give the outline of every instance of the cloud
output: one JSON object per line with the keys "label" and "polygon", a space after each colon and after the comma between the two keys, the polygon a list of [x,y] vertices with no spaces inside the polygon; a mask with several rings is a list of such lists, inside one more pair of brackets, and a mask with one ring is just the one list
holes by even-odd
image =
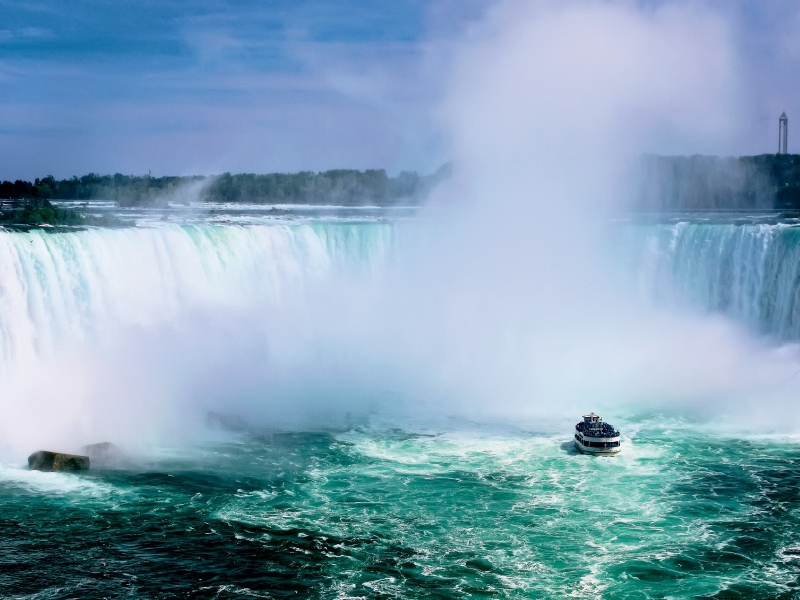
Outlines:
{"label": "cloud", "polygon": [[[61,176],[88,171],[140,172],[155,165],[159,173],[186,173],[198,170],[292,170],[342,167],[432,170],[449,158],[447,117],[438,112],[458,48],[501,31],[503,15],[514,11],[503,2],[438,0],[430,3],[400,2],[387,7],[364,1],[337,3],[309,0],[272,4],[205,1],[191,4],[163,3],[146,7],[120,2],[100,11],[87,4],[50,0],[33,4],[5,3],[9,26],[0,37],[5,93],[0,114],[0,148],[7,157],[0,178],[36,177],[47,171]],[[695,5],[647,2],[641,12],[667,23],[673,13],[693,14],[688,22],[727,27],[740,62],[733,67],[746,83],[736,93],[740,116],[735,133],[691,139],[694,147],[670,133],[670,123],[651,123],[653,137],[665,151],[729,154],[772,151],[776,115],[800,113],[800,83],[789,75],[799,66],[793,49],[799,10],[790,2],[745,5],[711,2]],[[538,2],[515,9],[523,20],[533,11],[553,10],[553,4]],[[697,123],[687,114],[687,123],[713,130],[717,116],[709,112],[707,122]],[[660,89],[660,80],[645,70],[640,78],[655,91]],[[42,129],[64,135],[43,146]],[[711,39],[701,24],[693,33],[697,40]],[[717,114],[727,113],[731,100],[722,98]],[[663,47],[664,57],[679,56],[679,48]],[[712,59],[721,48],[707,45],[705,51]],[[703,87],[703,82],[685,80],[679,84]],[[629,119],[639,118],[633,105]],[[611,3],[611,12],[625,9]]]}
{"label": "cloud", "polygon": [[[109,6],[107,11],[96,11],[83,4],[69,6],[53,0],[44,12],[13,6],[8,9],[18,23],[56,33],[22,49],[0,51],[0,60],[14,68],[4,71],[9,92],[3,101],[6,109],[13,106],[13,122],[7,109],[0,113],[0,146],[10,157],[0,178],[35,177],[47,172],[62,176],[89,171],[141,172],[152,167],[158,173],[186,173],[194,171],[293,170],[343,167],[433,170],[443,161],[441,142],[430,121],[431,91],[440,77],[425,73],[426,8],[411,2],[379,10],[366,1],[343,4],[296,2],[267,6],[253,2],[230,7],[226,3],[200,2],[188,10],[169,3],[142,10],[128,4]],[[64,135],[43,145],[41,131],[61,131]]]}
{"label": "cloud", "polygon": [[21,38],[48,38],[55,37],[53,32],[49,30],[37,27],[24,27],[17,32],[17,36]]}

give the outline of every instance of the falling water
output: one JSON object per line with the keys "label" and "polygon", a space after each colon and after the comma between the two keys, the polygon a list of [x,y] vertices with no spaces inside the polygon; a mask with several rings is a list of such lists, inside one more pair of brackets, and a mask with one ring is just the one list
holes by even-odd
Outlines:
{"label": "falling water", "polygon": [[146,327],[166,322],[185,312],[202,308],[220,310],[257,303],[276,304],[328,275],[376,268],[391,244],[392,225],[385,224],[326,224],[307,225],[241,226],[192,225],[149,228],[98,229],[50,234],[41,229],[23,233],[0,231],[0,356],[5,367],[17,361],[50,355],[59,345],[101,333],[104,326]]}
{"label": "falling water", "polygon": [[642,292],[660,302],[677,303],[693,302],[707,311],[724,314],[745,324],[758,332],[786,340],[800,340],[800,227],[789,224],[760,224],[756,225],[708,224],[681,222],[673,225],[629,226],[626,233],[642,251],[638,255],[636,267]]}

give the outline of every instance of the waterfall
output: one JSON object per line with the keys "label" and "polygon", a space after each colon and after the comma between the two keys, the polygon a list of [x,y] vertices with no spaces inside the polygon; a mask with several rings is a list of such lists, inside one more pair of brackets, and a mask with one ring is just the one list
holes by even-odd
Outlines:
{"label": "waterfall", "polygon": [[0,366],[47,354],[64,341],[87,338],[108,325],[145,327],[167,321],[186,310],[234,307],[256,302],[279,303],[288,295],[332,273],[349,273],[375,267],[382,259],[392,237],[392,226],[387,224],[329,224],[253,226],[225,226],[205,225],[146,228],[103,229],[50,233],[40,229],[23,232],[0,231]]}
{"label": "waterfall", "polygon": [[679,302],[687,300],[701,306],[706,310],[725,314],[745,323],[757,332],[788,340],[800,340],[800,227],[788,224],[752,225],[681,223],[673,225],[635,225],[627,227],[627,235],[634,239],[637,279],[643,292],[656,298],[660,302]]}
{"label": "waterfall", "polygon": [[[415,414],[539,411],[574,411],[590,397],[595,404],[667,398],[689,403],[710,392],[726,398],[786,381],[798,370],[794,355],[775,356],[734,327],[718,327],[720,322],[677,311],[653,311],[602,268],[593,280],[581,263],[608,266],[581,251],[562,259],[568,243],[531,266],[531,254],[491,253],[504,240],[487,235],[476,252],[458,245],[475,237],[451,235],[436,222],[417,224],[319,222],[247,226],[206,224],[55,232],[0,232],[0,451],[20,456],[45,443],[62,447],[106,439],[137,444],[143,439],[167,439],[177,427],[199,423],[207,411],[238,413],[256,423],[337,423],[381,411]],[[623,225],[618,238],[643,293],[664,305],[687,303],[743,321],[755,330],[783,339],[800,339],[800,306],[797,281],[800,268],[800,228],[783,225],[680,224],[674,225]],[[571,234],[567,227],[551,231],[547,243]],[[701,358],[712,353],[720,358],[709,371]]]}

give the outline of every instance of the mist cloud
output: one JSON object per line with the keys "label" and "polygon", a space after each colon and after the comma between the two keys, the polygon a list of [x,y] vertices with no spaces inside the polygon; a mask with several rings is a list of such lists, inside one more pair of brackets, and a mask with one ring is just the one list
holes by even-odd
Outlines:
{"label": "mist cloud", "polygon": [[[256,266],[283,271],[283,257],[305,256],[293,240],[239,249],[219,273],[208,274],[196,250],[157,252],[127,275],[113,292],[101,282],[108,309],[79,343],[67,334],[40,364],[34,351],[24,378],[14,377],[14,406],[7,403],[3,418],[16,416],[13,449],[18,452],[24,432],[36,431],[37,439],[114,435],[155,440],[181,423],[200,422],[205,411],[234,412],[266,426],[319,426],[345,423],[349,412],[353,416],[498,418],[516,422],[541,416],[572,417],[586,410],[692,410],[708,416],[739,418],[758,404],[760,421],[748,417],[748,426],[777,427],[786,422],[798,363],[797,348],[756,339],[735,323],[686,308],[660,308],[639,297],[634,280],[617,264],[608,217],[624,198],[627,167],[643,151],[708,145],[740,135],[739,123],[749,104],[738,101],[742,87],[740,48],[729,16],[716,10],[674,3],[646,10],[629,3],[589,2],[572,4],[502,3],[453,46],[444,99],[436,110],[456,162],[456,175],[418,220],[395,227],[389,253],[365,270],[312,261],[267,286]],[[61,419],[36,424],[30,415],[36,403],[57,406],[40,383],[60,381]],[[149,318],[130,322],[131,306]],[[149,244],[159,249],[158,232],[148,232]]]}

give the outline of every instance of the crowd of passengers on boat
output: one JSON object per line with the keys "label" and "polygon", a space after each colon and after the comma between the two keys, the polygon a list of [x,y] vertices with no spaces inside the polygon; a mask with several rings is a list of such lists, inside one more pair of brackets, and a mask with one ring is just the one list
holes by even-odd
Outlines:
{"label": "crowd of passengers on boat", "polygon": [[609,454],[618,452],[620,448],[620,432],[615,429],[611,424],[603,422],[599,416],[591,412],[589,415],[584,415],[583,421],[576,424],[575,442],[576,448],[582,452]]}

